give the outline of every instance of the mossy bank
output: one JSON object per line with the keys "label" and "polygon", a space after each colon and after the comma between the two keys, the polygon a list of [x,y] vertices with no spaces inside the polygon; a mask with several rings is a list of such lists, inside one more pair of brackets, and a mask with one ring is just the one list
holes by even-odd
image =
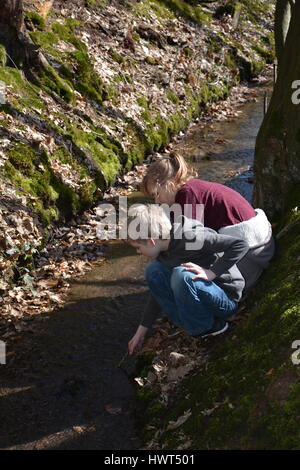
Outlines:
{"label": "mossy bank", "polygon": [[[276,254],[270,267],[245,301],[240,321],[232,326],[226,338],[221,338],[216,343],[208,362],[182,383],[170,408],[161,405],[152,390],[152,395],[143,397],[147,411],[147,421],[144,434],[149,440],[155,433],[148,428],[152,418],[156,417],[155,430],[162,429],[155,448],[174,449],[180,448],[199,449],[300,449],[299,419],[300,415],[300,356],[299,352],[300,338],[300,209],[299,193],[287,210],[287,214],[277,227]],[[165,431],[170,421],[176,422],[188,410],[191,416],[178,429]],[[159,419],[155,411],[160,406]]]}
{"label": "mossy bank", "polygon": [[[79,1],[66,2],[65,8],[54,7],[49,11],[39,10],[36,2],[27,2],[24,20],[30,40],[37,45],[49,64],[36,70],[29,78],[16,68],[1,45],[0,80],[6,85],[6,103],[0,107],[2,134],[5,140],[4,151],[6,155],[3,174],[24,196],[28,195],[28,202],[46,225],[62,217],[69,218],[93,203],[121,172],[128,170],[150,153],[166,146],[171,136],[184,129],[206,104],[226,97],[232,85],[245,78],[250,79],[257,75],[267,61],[272,61],[272,50],[269,39],[271,33],[264,27],[260,17],[261,2],[251,2],[253,9],[243,6],[239,25],[233,31],[231,24],[234,7],[220,12],[219,2],[204,8],[191,1],[186,2],[149,0],[138,2]],[[243,46],[238,40],[249,20],[259,39],[253,43],[251,33]],[[75,183],[69,184],[61,171],[67,163]],[[272,15],[272,6],[265,6],[265,13]],[[223,24],[227,25],[231,33],[226,34]],[[252,15],[257,8],[257,17]]]}

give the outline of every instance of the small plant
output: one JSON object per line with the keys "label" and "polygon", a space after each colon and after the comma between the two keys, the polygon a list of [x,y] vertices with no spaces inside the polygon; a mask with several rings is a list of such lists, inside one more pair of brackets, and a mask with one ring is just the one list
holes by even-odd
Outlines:
{"label": "small plant", "polygon": [[126,58],[117,52],[111,49],[109,51],[110,55],[114,61],[120,64],[124,64],[126,62]]}

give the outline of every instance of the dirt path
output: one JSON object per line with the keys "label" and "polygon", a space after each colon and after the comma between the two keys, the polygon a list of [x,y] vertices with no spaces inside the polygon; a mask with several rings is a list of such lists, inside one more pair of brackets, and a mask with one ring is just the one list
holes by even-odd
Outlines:
{"label": "dirt path", "polygon": [[127,349],[127,343],[136,328],[145,297],[146,288],[143,279],[143,266],[145,260],[123,245],[113,246],[106,263],[101,263],[91,272],[73,283],[67,305],[36,324],[36,331],[32,334],[28,333],[18,342],[14,342],[14,350],[8,351],[10,359],[7,366],[2,366],[1,394],[1,422],[0,447],[14,449],[131,449],[139,447],[134,427],[134,416],[136,409],[133,386],[124,373],[117,365]]}

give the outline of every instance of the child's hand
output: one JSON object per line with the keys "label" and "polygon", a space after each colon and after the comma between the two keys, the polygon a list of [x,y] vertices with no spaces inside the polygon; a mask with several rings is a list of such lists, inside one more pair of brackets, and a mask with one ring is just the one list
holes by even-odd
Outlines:
{"label": "child's hand", "polygon": [[133,354],[139,351],[141,348],[143,344],[146,333],[148,329],[149,328],[143,327],[145,326],[140,325],[137,330],[135,334],[129,342],[128,345],[128,351],[129,355]]}
{"label": "child's hand", "polygon": [[194,280],[197,279],[201,279],[207,281],[211,281],[216,278],[216,274],[212,271],[208,269],[205,269],[193,263],[189,262],[188,263],[184,263],[180,265],[183,266],[187,269],[185,270],[193,272],[197,275],[191,278]]}

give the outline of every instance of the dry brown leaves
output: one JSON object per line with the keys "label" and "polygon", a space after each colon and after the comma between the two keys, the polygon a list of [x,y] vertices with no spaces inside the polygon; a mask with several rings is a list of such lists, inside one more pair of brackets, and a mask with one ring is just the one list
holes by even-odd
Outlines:
{"label": "dry brown leaves", "polygon": [[147,377],[136,377],[135,380],[140,387],[151,387],[155,386],[159,391],[159,399],[163,404],[168,405],[173,391],[178,385],[178,383],[195,369],[207,363],[208,357],[208,352],[202,341],[187,335],[183,330],[178,329],[174,332],[168,321],[160,321],[159,326],[155,334],[147,340],[139,354],[152,353],[155,355],[149,372]]}
{"label": "dry brown leaves", "polygon": [[[64,302],[69,285],[68,281],[71,277],[80,276],[92,268],[94,262],[104,258],[106,243],[97,237],[97,224],[100,219],[95,210],[87,212],[81,217],[69,225],[54,228],[50,241],[39,253],[36,248],[41,243],[41,235],[33,219],[24,212],[15,210],[12,215],[1,209],[0,226],[2,233],[2,244],[4,249],[1,254],[0,261],[2,269],[2,277],[0,287],[2,295],[0,302],[1,316],[0,325],[3,339],[12,338],[22,331],[31,331],[30,321],[36,316],[45,312],[49,312]],[[30,259],[30,265],[20,266],[20,253],[25,259]],[[15,266],[14,261],[19,257],[19,267]],[[15,283],[11,281],[12,270],[14,271]]]}

